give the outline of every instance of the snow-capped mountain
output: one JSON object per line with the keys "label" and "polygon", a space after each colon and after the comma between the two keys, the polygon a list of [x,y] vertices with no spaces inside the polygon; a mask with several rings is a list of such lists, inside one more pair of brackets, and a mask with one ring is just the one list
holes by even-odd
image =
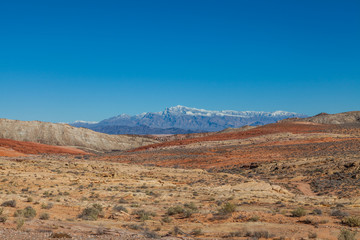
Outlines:
{"label": "snow-capped mountain", "polygon": [[[168,133],[181,133],[214,131],[218,131],[230,127],[234,128],[241,127],[245,125],[262,125],[275,122],[287,118],[300,117],[306,117],[305,115],[292,112],[279,111],[271,112],[243,111],[224,110],[222,111],[212,111],[203,109],[191,108],[178,105],[178,106],[167,108],[164,111],[151,113],[151,112],[139,114],[134,116],[123,114],[95,123],[90,123],[78,121],[70,125],[78,127],[84,127],[103,132],[114,134],[128,133],[135,134],[146,134],[167,133],[167,129],[169,129]],[[122,129],[128,129],[123,132]]]}

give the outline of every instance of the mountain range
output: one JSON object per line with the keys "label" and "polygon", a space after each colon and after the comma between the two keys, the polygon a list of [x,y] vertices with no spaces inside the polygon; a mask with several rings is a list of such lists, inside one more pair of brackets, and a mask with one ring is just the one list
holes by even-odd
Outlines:
{"label": "mountain range", "polygon": [[120,115],[103,120],[99,122],[93,122],[77,121],[69,125],[76,127],[88,128],[95,131],[110,134],[181,134],[207,132],[219,131],[228,128],[236,128],[248,125],[252,126],[263,125],[276,122],[283,119],[292,118],[303,118],[307,115],[292,112],[280,111],[271,112],[253,111],[235,111],[231,110],[215,111],[187,107],[179,105],[178,106],[166,108],[163,112],[148,112],[132,116],[125,114]]}

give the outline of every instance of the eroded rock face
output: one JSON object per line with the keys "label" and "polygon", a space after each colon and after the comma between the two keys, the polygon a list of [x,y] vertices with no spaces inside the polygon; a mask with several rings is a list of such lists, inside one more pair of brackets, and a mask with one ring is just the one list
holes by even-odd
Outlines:
{"label": "eroded rock face", "polygon": [[24,121],[4,119],[0,119],[0,138],[12,139],[13,140],[34,142],[52,145],[63,146],[73,146],[83,148],[88,150],[103,151],[122,150],[126,150],[150,144],[158,142],[157,141],[149,138],[136,136],[114,135],[109,135],[92,131],[92,130],[81,128],[76,128],[66,124],[51,123],[36,121]]}

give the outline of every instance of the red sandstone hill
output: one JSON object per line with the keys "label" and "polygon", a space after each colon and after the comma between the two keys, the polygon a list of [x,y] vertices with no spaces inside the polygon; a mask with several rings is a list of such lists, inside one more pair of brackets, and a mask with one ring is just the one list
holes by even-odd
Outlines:
{"label": "red sandstone hill", "polygon": [[10,156],[8,157],[24,156],[28,154],[42,154],[46,153],[55,154],[65,154],[82,155],[89,154],[84,151],[75,148],[69,147],[65,147],[53,146],[44,144],[29,142],[18,141],[7,139],[0,139],[0,156]]}

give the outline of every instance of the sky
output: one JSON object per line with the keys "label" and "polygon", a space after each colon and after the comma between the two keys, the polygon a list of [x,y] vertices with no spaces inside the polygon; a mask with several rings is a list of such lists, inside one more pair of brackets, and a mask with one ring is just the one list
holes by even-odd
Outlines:
{"label": "sky", "polygon": [[18,1],[0,1],[0,118],[57,122],[71,122],[77,120],[97,121],[123,113],[132,114],[161,111],[167,107],[181,105],[211,110],[266,111],[284,110],[312,115],[322,112],[333,113],[360,110],[360,1],[281,0],[162,0],[94,1],[88,0]]}

